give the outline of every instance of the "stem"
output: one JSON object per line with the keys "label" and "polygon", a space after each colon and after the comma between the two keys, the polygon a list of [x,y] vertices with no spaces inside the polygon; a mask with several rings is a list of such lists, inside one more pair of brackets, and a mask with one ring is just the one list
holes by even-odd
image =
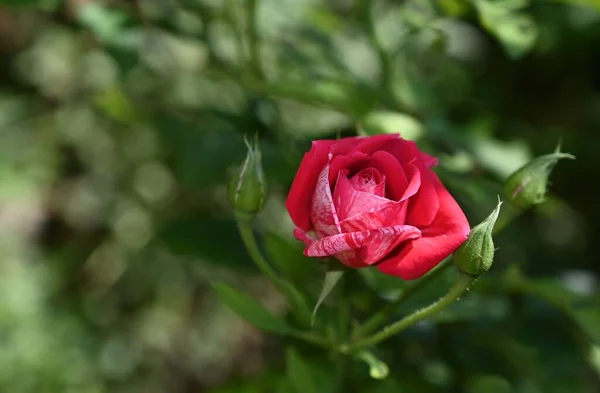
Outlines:
{"label": "stem", "polygon": [[346,353],[375,345],[395,335],[409,327],[443,310],[457,300],[460,296],[473,282],[474,278],[458,271],[458,277],[456,282],[446,295],[430,305],[413,313],[385,328],[379,332],[369,337],[341,347],[339,350]]}
{"label": "stem", "polygon": [[246,22],[248,41],[249,61],[257,77],[264,80],[264,76],[262,71],[260,55],[259,38],[256,21],[256,9],[258,0],[247,0],[245,9],[246,13]]}
{"label": "stem", "polygon": [[263,256],[254,237],[251,226],[238,220],[237,223],[240,234],[248,253],[254,262],[259,268],[275,286],[276,288],[285,293],[285,291],[282,291],[281,279],[275,270],[267,261]]}
{"label": "stem", "polygon": [[304,341],[313,345],[327,349],[332,349],[332,344],[328,340],[320,336],[318,336],[309,332],[301,331],[292,331],[290,334],[291,336]]}
{"label": "stem", "polygon": [[251,226],[242,219],[238,218],[237,223],[240,235],[251,258],[265,276],[272,282],[276,289],[286,297],[291,307],[292,311],[300,322],[306,324],[310,323],[310,311],[307,306],[302,295],[291,285],[282,279],[273,267],[268,263],[266,259],[262,254],[255,239]]}
{"label": "stem", "polygon": [[362,325],[357,328],[353,333],[353,338],[357,338],[368,334],[375,330],[392,316],[401,304],[449,268],[452,264],[450,262],[452,258],[447,258],[436,268],[413,285],[404,290],[400,296],[395,300],[387,305],[369,319]]}
{"label": "stem", "polygon": [[[399,296],[399,298],[388,304],[354,331],[352,337],[357,338],[370,333],[378,328],[382,324],[392,316],[400,305],[418,291],[436,278],[452,265],[450,256],[435,268],[435,269],[408,288]],[[493,231],[493,235],[497,235],[501,232],[517,218],[523,213],[523,210],[511,204],[506,204],[506,208],[502,210],[498,221],[494,227]]]}
{"label": "stem", "polygon": [[[348,285],[347,281],[350,278],[346,275],[342,277],[338,285],[341,303],[337,320],[336,334],[337,344],[338,345],[348,340],[348,330],[351,311],[350,307],[351,305],[347,295]],[[349,358],[340,354],[337,360],[334,372],[334,393],[340,393],[345,392],[346,372]]]}

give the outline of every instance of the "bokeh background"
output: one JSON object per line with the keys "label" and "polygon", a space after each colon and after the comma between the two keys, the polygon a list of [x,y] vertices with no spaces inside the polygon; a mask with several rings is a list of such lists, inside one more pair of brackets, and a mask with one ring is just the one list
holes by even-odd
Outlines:
{"label": "bokeh background", "polygon": [[[558,144],[578,159],[561,161],[554,171],[548,201],[523,214],[500,234],[494,267],[467,296],[433,322],[422,324],[385,344],[380,354],[392,369],[386,381],[372,380],[365,365],[352,362],[343,391],[375,393],[396,392],[600,392],[600,202],[600,2],[587,0],[0,0],[0,388],[3,392],[144,393],[335,392],[334,360],[301,345],[291,353],[284,349],[288,342],[247,325],[216,298],[209,283],[221,280],[246,291],[274,313],[285,315],[286,305],[251,263],[239,238],[226,197],[227,177],[245,155],[243,136],[258,133],[269,187],[269,202],[254,224],[266,254],[284,275],[315,297],[323,276],[321,267],[301,255],[302,247],[291,236],[292,227],[283,204],[298,164],[313,139],[397,131],[441,159],[440,175],[475,225],[490,213],[502,192],[502,180],[533,157],[553,151]],[[356,314],[365,316],[400,293],[406,283],[363,271],[354,276]],[[426,288],[422,297],[399,311],[401,315],[443,292],[450,283],[441,280]]]}

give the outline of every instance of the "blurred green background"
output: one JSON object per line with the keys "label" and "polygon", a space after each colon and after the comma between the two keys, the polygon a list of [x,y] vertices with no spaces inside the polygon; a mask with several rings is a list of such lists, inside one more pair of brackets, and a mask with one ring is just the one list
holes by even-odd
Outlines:
{"label": "blurred green background", "polygon": [[[266,254],[284,275],[314,296],[324,275],[315,261],[303,257],[283,204],[296,169],[312,139],[396,131],[441,159],[440,175],[475,225],[493,209],[505,177],[535,156],[551,152],[558,143],[578,160],[561,162],[554,171],[548,201],[511,223],[497,240],[496,264],[468,295],[435,321],[423,323],[383,345],[379,353],[392,370],[385,381],[372,380],[365,365],[352,362],[342,391],[375,393],[396,392],[600,392],[600,207],[597,184],[600,179],[600,6],[599,0],[0,0],[0,390],[4,392],[134,392],[307,393],[334,392],[336,362],[319,351],[266,334],[246,324],[218,300],[208,285],[218,279],[244,290],[274,313],[285,314],[285,304],[248,259],[226,201],[226,178],[245,155],[243,135],[258,132],[269,186],[269,201],[255,224]],[[366,315],[396,296],[406,283],[363,270],[353,276],[355,315]],[[441,294],[452,283],[443,276],[399,312],[403,314]]]}

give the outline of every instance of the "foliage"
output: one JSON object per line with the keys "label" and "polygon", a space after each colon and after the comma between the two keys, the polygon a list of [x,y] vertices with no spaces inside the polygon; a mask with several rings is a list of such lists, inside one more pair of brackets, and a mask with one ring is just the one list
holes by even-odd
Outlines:
{"label": "foliage", "polygon": [[[592,184],[600,175],[597,163],[600,122],[600,11],[595,0],[378,0],[136,0],[0,0],[0,333],[0,390],[10,392],[344,392],[595,392],[600,380],[600,314],[599,265],[600,207]],[[227,178],[245,156],[244,136],[258,135],[270,197],[253,225],[261,250],[310,307],[316,304],[328,268],[302,255],[283,203],[298,164],[312,139],[399,131],[441,160],[438,172],[475,226],[497,205],[503,180],[534,157],[550,152],[561,140],[563,150],[577,156],[556,166],[547,202],[517,217],[502,217],[512,211],[505,204],[497,223],[511,222],[493,242],[498,247],[492,267],[462,299],[434,318],[417,324],[374,349],[367,359],[390,368],[386,380],[374,380],[362,359],[335,356],[296,331],[299,324],[280,295],[253,266],[227,204]],[[410,291],[411,284],[368,270],[346,273],[316,312],[314,330],[336,343],[349,337],[354,315],[364,320]],[[443,271],[391,312],[396,320],[440,298],[454,281],[455,272]],[[278,334],[260,332],[230,311],[228,304],[251,324]]]}

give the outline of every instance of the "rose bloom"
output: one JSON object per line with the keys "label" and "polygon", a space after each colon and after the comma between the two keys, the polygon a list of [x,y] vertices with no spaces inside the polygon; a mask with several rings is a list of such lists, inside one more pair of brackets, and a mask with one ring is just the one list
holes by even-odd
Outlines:
{"label": "rose bloom", "polygon": [[307,244],[303,254],[313,257],[334,257],[349,267],[360,268],[375,265],[381,272],[408,280],[419,278],[456,250],[468,237],[470,226],[460,207],[430,168],[437,165],[438,160],[420,151],[414,142],[402,139],[399,135],[379,135],[375,136],[313,141],[310,151],[303,157],[285,205],[296,227],[295,236]]}

